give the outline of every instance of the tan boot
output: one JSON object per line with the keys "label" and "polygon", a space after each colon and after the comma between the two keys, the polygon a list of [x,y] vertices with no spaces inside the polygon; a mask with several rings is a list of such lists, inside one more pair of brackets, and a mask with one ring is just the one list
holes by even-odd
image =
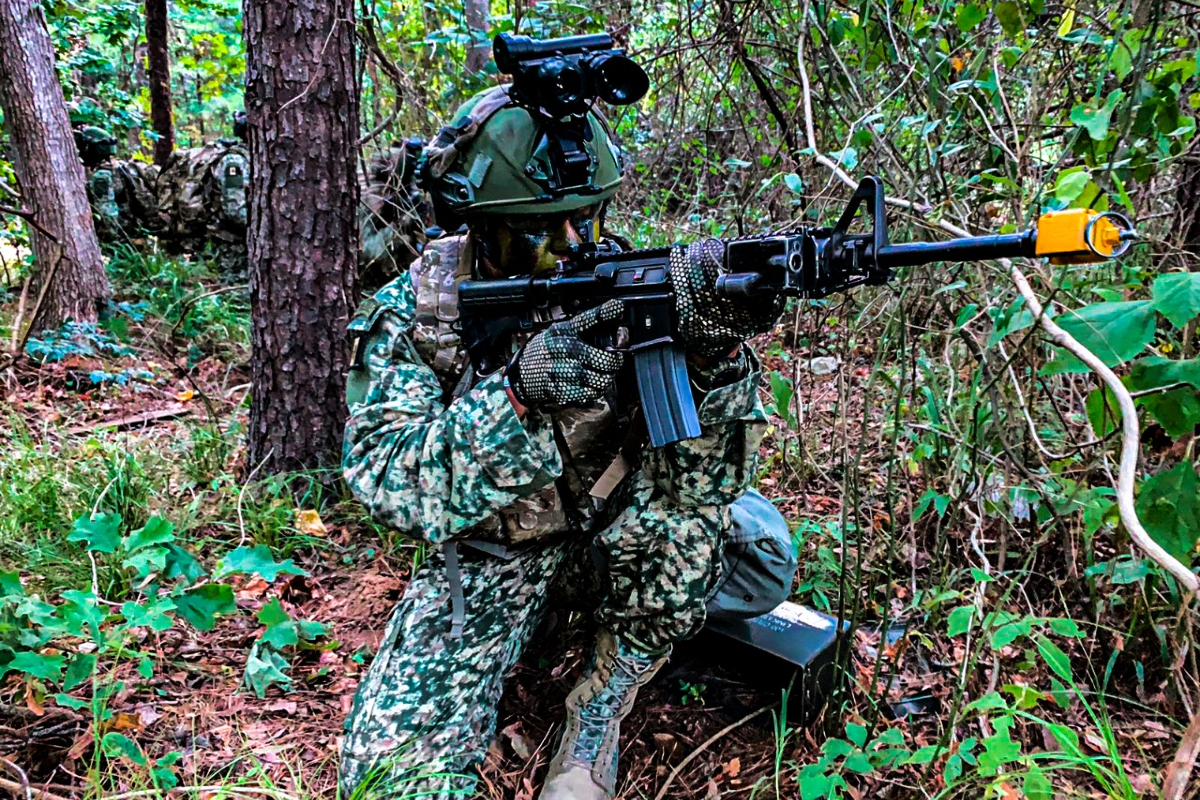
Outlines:
{"label": "tan boot", "polygon": [[610,800],[614,797],[620,723],[630,711],[639,689],[648,682],[667,659],[668,654],[652,655],[643,652],[603,629],[598,636],[592,670],[572,692],[566,700],[567,715],[565,729],[557,752],[550,765],[539,800]]}

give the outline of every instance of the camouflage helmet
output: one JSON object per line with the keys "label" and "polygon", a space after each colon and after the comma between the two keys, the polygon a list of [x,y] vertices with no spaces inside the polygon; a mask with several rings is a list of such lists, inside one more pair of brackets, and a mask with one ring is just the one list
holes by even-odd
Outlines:
{"label": "camouflage helmet", "polygon": [[117,142],[116,138],[103,129],[92,125],[75,128],[74,133],[75,144],[80,158],[87,167],[96,166],[115,154]]}
{"label": "camouflage helmet", "polygon": [[[559,121],[529,111],[509,98],[506,85],[482,92],[465,103],[424,152],[421,173],[423,186],[430,191],[437,206],[457,216],[516,214],[541,214],[568,211],[607,200],[615,194],[623,179],[621,154],[605,120],[593,109],[583,118]],[[556,169],[556,149],[563,135],[574,136],[579,154],[584,155],[574,181],[563,182],[561,169]]]}

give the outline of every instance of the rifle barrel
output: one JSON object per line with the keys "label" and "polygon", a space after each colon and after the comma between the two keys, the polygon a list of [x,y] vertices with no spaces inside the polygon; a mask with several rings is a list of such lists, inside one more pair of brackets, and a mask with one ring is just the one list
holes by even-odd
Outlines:
{"label": "rifle barrel", "polygon": [[1019,233],[962,238],[943,242],[918,242],[887,245],[880,249],[877,258],[880,266],[889,269],[945,261],[966,261],[1035,256],[1036,230],[1030,229]]}

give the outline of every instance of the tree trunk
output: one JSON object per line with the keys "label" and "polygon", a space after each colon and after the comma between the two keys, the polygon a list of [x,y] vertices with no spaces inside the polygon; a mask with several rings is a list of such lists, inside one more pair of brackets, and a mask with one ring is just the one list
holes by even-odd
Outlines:
{"label": "tree trunk", "polygon": [[251,405],[249,438],[250,464],[267,474],[310,469],[337,469],[346,412],[344,392],[349,356],[346,331],[356,299],[358,185],[355,172],[359,123],[358,92],[355,82],[355,32],[352,0],[244,0],[244,27],[247,46],[247,107],[250,156],[249,255],[252,314]]}
{"label": "tree trunk", "polygon": [[145,0],[145,27],[147,43],[148,75],[152,129],[157,135],[154,148],[154,163],[160,167],[165,166],[174,148],[174,139],[170,87],[167,0]]}
{"label": "tree trunk", "polygon": [[490,55],[490,43],[487,39],[489,8],[489,0],[465,0],[465,17],[468,31],[472,36],[472,43],[468,45],[466,67],[469,72],[479,72],[485,67]]}
{"label": "tree trunk", "polygon": [[35,264],[27,289],[33,311],[29,330],[38,331],[60,326],[65,320],[94,321],[110,297],[110,287],[104,269],[86,193],[84,171],[75,148],[62,90],[55,68],[54,53],[40,5],[36,0],[0,0],[0,109],[12,141],[16,168],[25,206],[43,232],[30,225]]}

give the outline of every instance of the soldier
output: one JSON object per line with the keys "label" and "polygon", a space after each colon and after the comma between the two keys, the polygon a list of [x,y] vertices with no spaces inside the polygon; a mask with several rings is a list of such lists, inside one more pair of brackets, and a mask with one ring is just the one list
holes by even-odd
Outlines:
{"label": "soldier", "polygon": [[97,234],[102,242],[132,242],[160,228],[155,191],[158,173],[153,165],[144,162],[115,160],[116,139],[99,127],[90,125],[76,128],[74,133],[78,154],[87,172],[87,187]]}
{"label": "soldier", "polygon": [[[242,142],[233,138],[220,138],[214,142],[195,148],[180,149],[173,152],[158,181],[158,208],[167,223],[159,239],[166,252],[198,254],[207,251],[211,254],[223,279],[229,282],[240,282],[246,280],[248,269],[246,238],[247,231],[246,181],[248,173],[248,155]],[[244,114],[240,119],[235,115],[234,131],[244,130]]]}
{"label": "soldier", "polygon": [[416,163],[424,143],[416,137],[402,142],[395,142],[387,151],[374,155],[368,163],[365,177],[360,179],[361,201],[359,211],[360,241],[359,274],[363,287],[378,287],[403,272],[419,254],[424,244],[426,227],[430,224],[431,208],[415,184]]}
{"label": "soldier", "polygon": [[[350,327],[355,339],[343,464],[350,489],[377,520],[434,547],[413,576],[358,691],[348,722],[340,769],[345,794],[469,797],[494,730],[503,681],[550,608],[589,609],[598,628],[592,660],[566,702],[566,726],[540,796],[541,800],[598,800],[615,796],[619,724],[676,643],[698,632],[722,580],[721,558],[737,514],[788,538],[786,523],[763,498],[743,498],[755,475],[758,447],[767,421],[756,395],[761,367],[743,340],[772,328],[782,306],[770,302],[740,303],[715,294],[720,242],[708,241],[679,252],[683,263],[673,277],[678,328],[685,341],[703,435],[653,450],[647,447],[624,354],[596,346],[593,336],[622,318],[617,300],[504,344],[504,370],[477,376],[469,364],[457,328],[457,285],[463,279],[545,274],[572,246],[599,238],[607,204],[623,180],[618,147],[599,113],[588,111],[581,143],[590,164],[585,184],[559,188],[540,121],[499,86],[468,101],[426,153],[434,205],[465,218],[468,233],[431,240],[409,272],[376,293]],[[787,595],[795,566],[794,555],[770,597],[748,615],[769,610]]]}

